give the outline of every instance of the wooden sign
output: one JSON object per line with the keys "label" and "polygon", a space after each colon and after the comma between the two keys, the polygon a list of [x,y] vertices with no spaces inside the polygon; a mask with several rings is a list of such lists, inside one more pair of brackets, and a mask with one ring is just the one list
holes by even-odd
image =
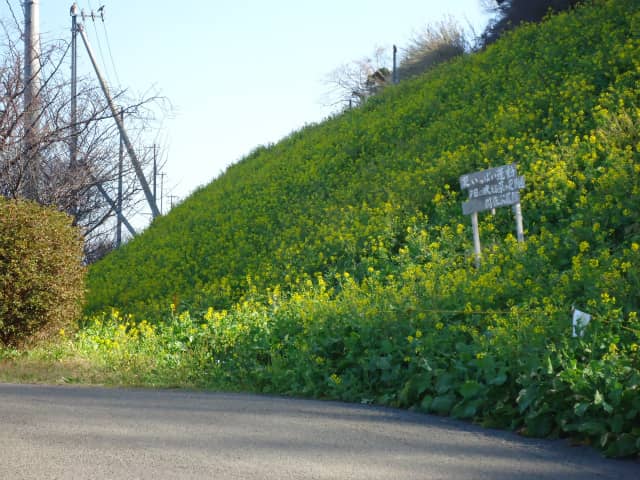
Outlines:
{"label": "wooden sign", "polygon": [[460,185],[462,190],[468,190],[469,196],[469,200],[462,205],[464,215],[500,207],[514,205],[520,202],[519,192],[525,185],[524,177],[517,175],[516,164],[511,164],[482,171],[463,175],[460,178]]}
{"label": "wooden sign", "polygon": [[471,215],[476,259],[476,266],[479,266],[481,251],[478,221],[478,212],[494,209],[500,207],[513,205],[516,221],[517,238],[519,242],[524,242],[523,226],[519,190],[525,187],[524,177],[517,175],[516,163],[511,164],[463,175],[459,178],[461,189],[469,191],[469,199],[462,204],[463,215]]}

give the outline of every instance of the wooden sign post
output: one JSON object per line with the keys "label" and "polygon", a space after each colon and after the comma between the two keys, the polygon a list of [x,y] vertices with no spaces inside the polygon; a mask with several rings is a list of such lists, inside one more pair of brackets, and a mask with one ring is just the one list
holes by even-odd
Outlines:
{"label": "wooden sign post", "polygon": [[516,163],[511,164],[459,176],[461,190],[468,190],[469,199],[462,204],[463,215],[471,215],[473,233],[476,268],[480,265],[481,250],[478,219],[478,211],[491,210],[500,207],[513,205],[516,224],[517,238],[519,242],[524,242],[523,223],[519,190],[525,187],[524,177],[517,175]]}

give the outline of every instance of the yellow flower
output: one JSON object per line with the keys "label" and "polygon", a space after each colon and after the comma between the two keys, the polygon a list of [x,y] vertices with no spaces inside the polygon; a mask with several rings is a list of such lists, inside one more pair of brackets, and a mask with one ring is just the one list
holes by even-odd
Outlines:
{"label": "yellow flower", "polygon": [[618,350],[618,348],[616,344],[615,343],[611,343],[609,346],[609,350],[608,348],[610,354],[615,354]]}
{"label": "yellow flower", "polygon": [[630,345],[630,351],[633,352],[637,352],[639,349],[638,345],[635,343],[634,343]]}
{"label": "yellow flower", "polygon": [[412,343],[414,341],[414,337],[410,335],[407,338],[408,343]]}
{"label": "yellow flower", "polygon": [[444,324],[441,322],[437,322],[435,326],[436,329],[438,330],[442,330],[444,328]]}
{"label": "yellow flower", "polygon": [[640,248],[639,244],[635,242],[634,241],[631,245],[631,249],[635,252],[637,252]]}
{"label": "yellow flower", "polygon": [[422,336],[422,334],[421,330],[417,330],[415,334],[416,339],[417,338],[421,338]]}
{"label": "yellow flower", "polygon": [[615,297],[610,296],[607,292],[605,292],[601,294],[601,299],[604,304],[615,304],[616,300]]}

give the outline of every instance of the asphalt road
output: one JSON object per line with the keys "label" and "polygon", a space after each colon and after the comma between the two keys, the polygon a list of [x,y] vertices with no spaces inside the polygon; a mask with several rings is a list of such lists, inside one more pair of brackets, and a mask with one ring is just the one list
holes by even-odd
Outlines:
{"label": "asphalt road", "polygon": [[591,449],[571,447],[564,442],[526,439],[507,432],[487,430],[454,420],[389,409],[346,404],[249,395],[158,390],[111,389],[0,384],[0,479],[342,479],[519,479],[633,479],[640,480],[640,462],[607,460]]}

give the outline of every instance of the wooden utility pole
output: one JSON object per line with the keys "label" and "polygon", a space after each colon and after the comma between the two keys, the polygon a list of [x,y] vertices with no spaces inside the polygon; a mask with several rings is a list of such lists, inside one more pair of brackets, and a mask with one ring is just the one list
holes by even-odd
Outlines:
{"label": "wooden utility pole", "polygon": [[40,59],[39,0],[26,0],[23,4],[25,25],[24,38],[24,125],[24,145],[23,152],[24,158],[23,169],[24,179],[22,193],[24,197],[33,200],[38,200],[38,182],[40,174],[38,149],[38,138],[40,111],[39,101],[40,81]]}
{"label": "wooden utility pole", "polygon": [[[72,18],[72,25],[71,29],[72,35],[71,48],[72,52],[71,79],[71,110],[70,129],[71,133],[70,152],[70,166],[73,167],[80,163],[85,164],[84,160],[78,158],[78,144],[79,132],[77,114],[77,34],[80,30],[81,24],[78,23],[77,15],[84,16],[74,1],[69,13]],[[121,245],[121,240],[122,224],[126,227],[132,236],[136,236],[136,232],[124,216],[122,210],[122,193],[123,145],[122,136],[121,134],[120,145],[119,172],[118,187],[118,198],[114,201],[109,195],[97,178],[90,172],[91,177],[96,187],[105,199],[109,205],[117,213],[116,244]],[[124,114],[121,109],[120,118],[123,123],[124,120]]]}
{"label": "wooden utility pole", "polygon": [[153,147],[153,196],[156,203],[157,205],[157,146],[154,142]]}
{"label": "wooden utility pole", "polygon": [[393,44],[393,60],[392,83],[396,85],[399,81],[398,77],[397,64],[397,46]]}
{"label": "wooden utility pole", "polygon": [[164,186],[164,178],[166,174],[164,173],[160,173],[162,174],[159,174],[161,182],[160,191],[160,210],[162,214],[163,208]]}
{"label": "wooden utility pole", "polygon": [[[120,247],[122,242],[122,220],[123,216],[122,212],[123,182],[123,172],[124,146],[122,138],[120,135],[119,148],[119,155],[118,178],[118,187],[117,210],[117,217],[116,240],[116,247]],[[124,112],[121,108],[120,116],[121,114],[121,120],[124,124]]]}
{"label": "wooden utility pole", "polygon": [[151,210],[152,215],[154,218],[160,215],[160,211],[147,181],[132,144],[125,129],[115,105],[112,99],[107,85],[103,78],[99,68],[85,32],[83,24],[78,24],[78,31],[82,39],[103,92],[110,108],[113,117],[124,142],[127,152],[132,163],[136,174]]}

